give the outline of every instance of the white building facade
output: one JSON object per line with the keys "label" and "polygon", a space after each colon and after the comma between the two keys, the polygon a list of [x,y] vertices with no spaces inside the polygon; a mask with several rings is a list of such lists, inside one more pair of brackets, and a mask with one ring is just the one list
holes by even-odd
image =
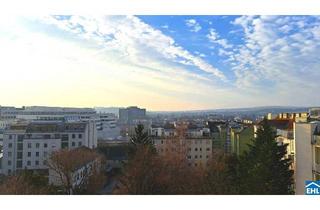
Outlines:
{"label": "white building facade", "polygon": [[300,122],[294,124],[295,152],[296,159],[295,164],[295,178],[296,194],[304,194],[305,186],[305,181],[310,180],[320,180],[320,122],[312,122],[304,123]]}
{"label": "white building facade", "polygon": [[64,148],[73,149],[83,146],[90,148],[94,148],[97,147],[97,136],[96,125],[94,121],[88,121],[84,122],[32,122],[16,124],[11,125],[10,128],[4,131],[3,144],[2,173],[8,175],[24,169],[33,170],[40,170],[47,169],[46,162],[47,159],[53,151],[56,151]]}

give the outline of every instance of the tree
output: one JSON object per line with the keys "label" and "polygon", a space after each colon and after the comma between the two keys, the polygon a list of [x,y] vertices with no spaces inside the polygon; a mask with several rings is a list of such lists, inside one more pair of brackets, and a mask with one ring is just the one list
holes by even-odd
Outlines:
{"label": "tree", "polygon": [[257,131],[257,136],[254,140],[252,145],[249,146],[249,151],[245,153],[240,159],[240,194],[277,194],[275,195],[283,194],[292,194],[292,188],[293,180],[292,178],[293,172],[290,168],[291,160],[285,157],[287,145],[278,144],[276,141],[276,133],[273,128],[269,125],[267,120],[263,119],[262,125]]}
{"label": "tree", "polygon": [[160,160],[158,156],[152,152],[150,147],[146,146],[137,147],[137,148],[134,154],[130,158],[125,166],[122,174],[119,179],[119,188],[113,193],[118,194],[145,195],[162,194],[163,190],[163,186],[161,184],[161,180],[163,177],[161,176],[163,168]]}
{"label": "tree", "polygon": [[120,179],[120,188],[114,193],[121,194],[138,194],[142,195],[157,194],[199,194],[202,180],[201,169],[190,167],[188,164],[187,156],[186,152],[188,147],[184,137],[184,130],[179,128],[177,131],[178,135],[177,136],[168,138],[162,148],[167,153],[160,154],[156,153],[154,147],[146,143],[136,144],[137,146],[134,154],[130,158]]}
{"label": "tree", "polygon": [[152,142],[152,140],[149,136],[148,132],[146,131],[144,131],[144,127],[142,124],[138,124],[135,128],[135,134],[131,136],[130,141],[131,144],[129,146],[129,155],[134,155],[136,151],[139,147],[149,147],[151,148],[150,152],[155,152]]}
{"label": "tree", "polygon": [[[100,155],[93,150],[83,147],[72,150],[63,149],[52,153],[47,163],[49,170],[49,175],[54,183],[62,186],[65,194],[82,194],[88,192],[88,189],[91,193],[95,193],[101,189],[104,183],[104,176],[101,168],[103,159]],[[78,173],[82,175],[77,178]]]}
{"label": "tree", "polygon": [[213,155],[208,167],[205,172],[203,185],[202,186],[202,193],[205,194],[225,195],[232,194],[238,194],[239,190],[237,185],[238,181],[238,159],[236,155],[228,155],[221,152],[215,152]]}
{"label": "tree", "polygon": [[0,185],[0,194],[17,195],[28,195],[49,194],[56,194],[55,188],[53,186],[49,186],[47,180],[47,178],[43,175],[35,173],[32,171],[28,171],[26,170],[16,175],[6,177],[4,181]]}

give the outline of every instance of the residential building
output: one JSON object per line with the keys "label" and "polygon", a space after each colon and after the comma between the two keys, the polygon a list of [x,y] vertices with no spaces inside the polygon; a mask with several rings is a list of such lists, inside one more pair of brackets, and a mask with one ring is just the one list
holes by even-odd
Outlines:
{"label": "residential building", "polygon": [[294,123],[294,128],[295,150],[295,182],[296,194],[304,194],[305,188],[305,181],[310,180],[320,180],[320,124],[319,120],[314,122],[308,122],[306,123],[302,122]]}
{"label": "residential building", "polygon": [[254,126],[252,125],[242,125],[239,127],[234,127],[230,129],[230,133],[231,149],[231,153],[238,155],[238,156],[243,154],[244,152],[249,150],[249,146],[247,145],[251,145],[253,141],[254,137]]}
{"label": "residential building", "polygon": [[132,124],[135,120],[139,120],[147,118],[146,117],[146,109],[142,109],[137,107],[138,106],[130,106],[132,107],[123,108],[119,109],[119,119],[121,123],[128,124]]}
{"label": "residential building", "polygon": [[47,159],[53,151],[59,150],[64,148],[73,149],[83,146],[90,148],[95,148],[97,145],[97,136],[96,125],[94,121],[84,121],[82,122],[29,122],[13,124],[8,129],[4,131],[3,144],[2,172],[5,174],[11,174],[23,169],[38,170],[47,169],[46,162]]}
{"label": "residential building", "polygon": [[213,143],[209,128],[198,127],[191,124],[185,123],[181,124],[174,124],[174,128],[168,128],[171,130],[162,132],[162,136],[158,133],[156,136],[152,136],[153,142],[159,154],[163,156],[163,157],[167,157],[171,154],[176,155],[181,155],[185,158],[187,158],[189,166],[200,167],[206,167],[208,163],[212,157],[212,145]]}
{"label": "residential building", "polygon": [[206,123],[210,131],[210,135],[212,138],[213,148],[214,150],[218,150],[225,151],[227,146],[226,144],[227,138],[227,123],[223,121],[209,121]]}
{"label": "residential building", "polygon": [[316,120],[320,120],[320,107],[316,107],[318,108],[313,108],[309,109],[309,114],[311,119]]}
{"label": "residential building", "polygon": [[298,112],[296,113],[279,113],[276,119],[281,119],[283,120],[288,119],[292,120],[296,122],[307,122],[309,114],[308,112]]}
{"label": "residential building", "polygon": [[[99,172],[101,169],[101,162],[100,158],[96,156],[91,156],[93,157],[87,157],[73,165],[73,168],[70,168],[71,174],[71,184],[73,189],[83,184],[87,183],[90,176],[92,175],[93,171]],[[66,178],[63,174],[59,173],[51,168],[49,168],[48,173],[48,183],[51,184],[58,186],[62,185],[62,184],[67,182]],[[82,152],[82,150],[90,150],[88,151],[92,150],[86,147],[79,147],[74,150],[79,150],[79,152]],[[73,192],[70,193],[73,194]]]}

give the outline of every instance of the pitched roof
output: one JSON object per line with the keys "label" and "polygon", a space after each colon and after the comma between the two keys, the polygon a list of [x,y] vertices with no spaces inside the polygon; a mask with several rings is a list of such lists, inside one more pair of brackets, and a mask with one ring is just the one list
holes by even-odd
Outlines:
{"label": "pitched roof", "polygon": [[[271,119],[273,120],[268,120],[268,122],[271,127],[275,127],[276,129],[285,130],[293,130],[293,125],[294,121],[291,119]],[[258,123],[260,124],[258,125],[261,125],[262,121]]]}

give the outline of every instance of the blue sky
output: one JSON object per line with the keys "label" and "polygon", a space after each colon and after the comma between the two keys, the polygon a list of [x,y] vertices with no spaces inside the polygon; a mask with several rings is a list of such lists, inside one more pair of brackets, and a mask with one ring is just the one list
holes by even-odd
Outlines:
{"label": "blue sky", "polygon": [[320,16],[314,16],[62,16],[13,17],[0,21],[0,55],[3,59],[0,63],[1,74],[0,81],[0,88],[15,87],[1,96],[0,105],[42,105],[91,107],[96,106],[121,106],[138,105],[151,110],[183,110],[217,108],[246,107],[272,105],[312,106],[320,104],[320,98],[316,95],[320,87]]}

